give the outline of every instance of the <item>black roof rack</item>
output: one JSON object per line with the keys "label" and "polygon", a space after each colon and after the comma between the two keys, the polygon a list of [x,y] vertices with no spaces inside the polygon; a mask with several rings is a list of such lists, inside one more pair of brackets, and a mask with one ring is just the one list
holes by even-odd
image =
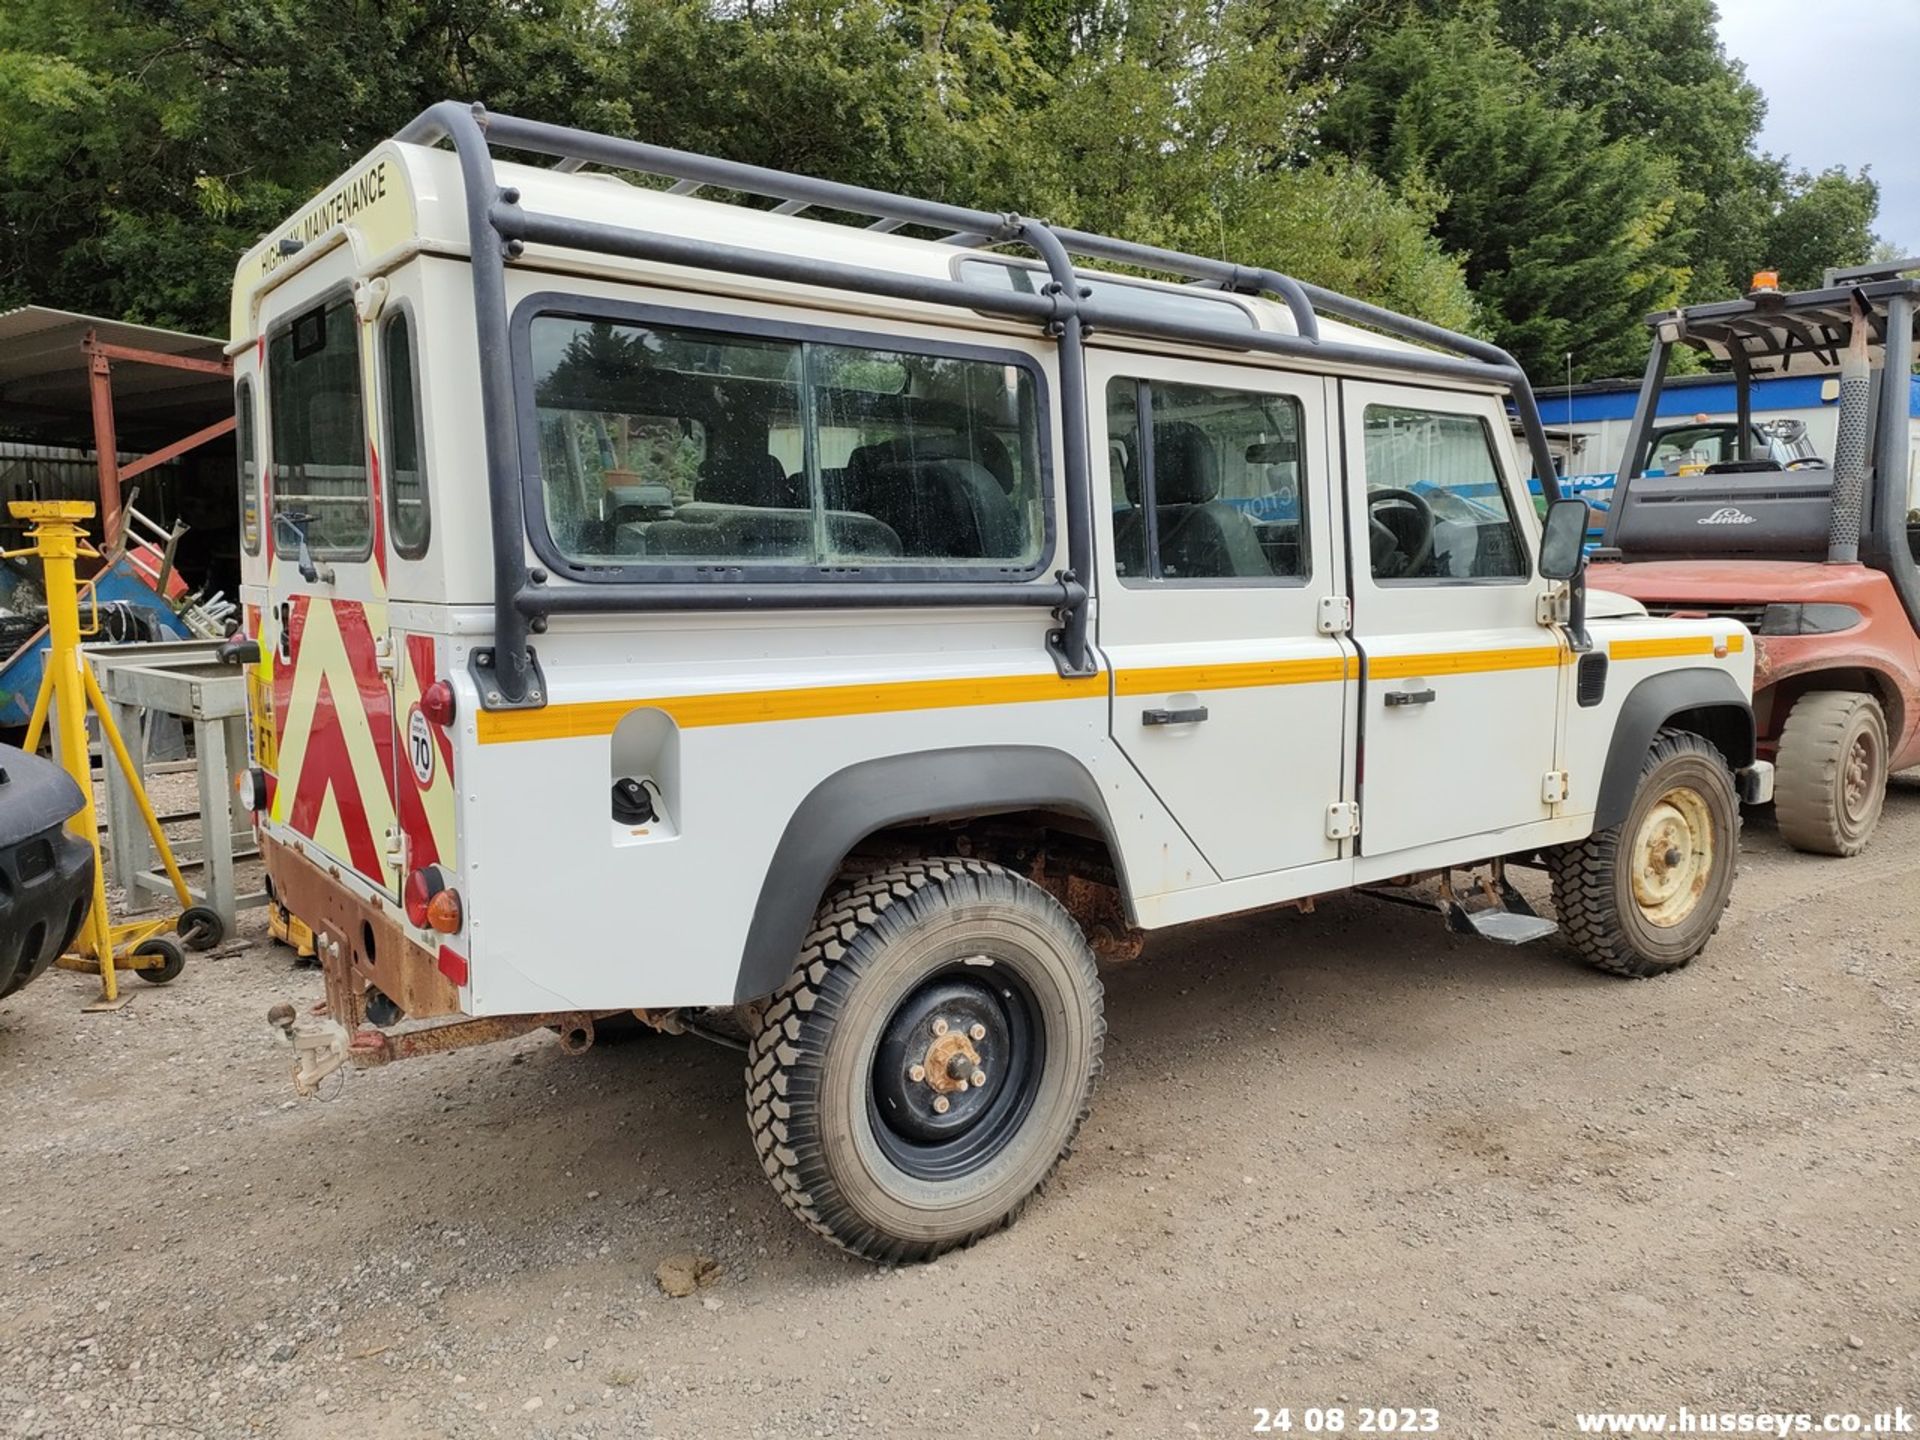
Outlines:
{"label": "black roof rack", "polygon": [[[1059,623],[1048,643],[1063,674],[1090,674],[1086,601],[1093,556],[1083,338],[1092,327],[1246,354],[1250,351],[1504,387],[1513,397],[1536,470],[1551,499],[1557,495],[1552,461],[1530,385],[1512,357],[1494,345],[1269,271],[1049,225],[1039,220],[910,197],[490,112],[447,100],[425,110],[395,137],[409,144],[451,142],[461,168],[468,220],[495,565],[495,647],[475,656],[483,701],[490,709],[540,706],[546,690],[527,640],[558,611],[1040,604],[1055,609]],[[529,242],[992,313],[1033,322],[1058,343],[1063,426],[1062,489],[1067,508],[1067,565],[1049,585],[767,583],[724,580],[693,584],[599,584],[555,588],[527,565],[515,398],[510,367],[504,268]],[[780,214],[814,208],[858,217],[876,232],[923,226],[957,247],[1024,246],[1041,259],[1051,279],[1039,295],[669,235],[524,208],[518,188],[497,183],[494,148],[549,157],[561,172],[592,165],[667,179],[679,195],[709,188],[773,201]],[[1099,299],[1076,279],[1073,257],[1151,271],[1237,293],[1272,295],[1290,311],[1297,334],[1251,330],[1129,310]],[[1432,349],[1386,350],[1322,339],[1317,319],[1321,312]]]}

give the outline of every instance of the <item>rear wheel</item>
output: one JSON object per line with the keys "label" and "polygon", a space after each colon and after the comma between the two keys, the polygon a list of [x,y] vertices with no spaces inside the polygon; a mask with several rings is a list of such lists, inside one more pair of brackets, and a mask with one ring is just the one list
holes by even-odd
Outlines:
{"label": "rear wheel", "polygon": [[1547,853],[1554,902],[1563,930],[1587,962],[1611,973],[1637,977],[1658,975],[1685,966],[1710,940],[1728,903],[1735,871],[1739,829],[1738,799],[1725,759],[1706,739],[1687,732],[1668,730],[1660,732],[1647,756],[1625,819],[1618,825]]}
{"label": "rear wheel", "polygon": [[1845,857],[1857,855],[1870,840],[1880,818],[1885,798],[1889,760],[1888,727],[1878,699],[1862,693],[1825,691],[1805,694],[1794,703],[1782,731],[1776,762],[1775,813],[1780,833],[1794,848],[1811,853]]}
{"label": "rear wheel", "polygon": [[793,977],[771,1002],[749,1052],[747,1082],[750,1123],[763,1166],[784,1202],[814,1230],[856,1254],[879,1261],[924,1260],[1009,1224],[1067,1153],[1091,1103],[1105,1031],[1101,984],[1085,936],[1051,895],[999,866],[952,857],[911,862],[862,876],[828,896]]}

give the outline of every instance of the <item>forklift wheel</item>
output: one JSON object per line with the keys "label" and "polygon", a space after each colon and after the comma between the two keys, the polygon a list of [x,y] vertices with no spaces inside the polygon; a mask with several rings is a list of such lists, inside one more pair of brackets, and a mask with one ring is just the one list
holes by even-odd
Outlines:
{"label": "forklift wheel", "polygon": [[152,956],[162,957],[162,963],[152,968],[139,968],[136,972],[143,980],[155,985],[164,985],[177,978],[183,972],[186,961],[186,952],[179,940],[169,935],[157,934],[137,944],[132,953],[136,959]]}
{"label": "forklift wheel", "polygon": [[1775,815],[1782,837],[1798,851],[1844,857],[1856,855],[1866,846],[1879,822],[1885,798],[1889,760],[1888,729],[1883,709],[1874,697],[1856,692],[1822,691],[1804,694],[1794,703],[1783,728],[1776,761]]}
{"label": "forklift wheel", "polygon": [[175,930],[189,949],[199,952],[210,950],[219,945],[226,937],[226,926],[219,914],[206,905],[191,905],[184,909],[176,923]]}

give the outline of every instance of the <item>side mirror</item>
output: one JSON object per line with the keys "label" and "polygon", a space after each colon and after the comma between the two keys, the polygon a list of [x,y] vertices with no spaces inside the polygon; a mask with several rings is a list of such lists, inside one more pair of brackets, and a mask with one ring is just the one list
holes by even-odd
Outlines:
{"label": "side mirror", "polygon": [[1578,498],[1566,497],[1555,500],[1547,508],[1544,519],[1538,569],[1543,578],[1558,581],[1569,581],[1579,574],[1584,562],[1584,549],[1589,522],[1588,502]]}

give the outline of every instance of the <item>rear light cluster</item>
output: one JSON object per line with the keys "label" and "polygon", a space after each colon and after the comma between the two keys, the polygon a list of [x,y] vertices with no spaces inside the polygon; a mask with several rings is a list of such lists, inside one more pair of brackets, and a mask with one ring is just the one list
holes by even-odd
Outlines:
{"label": "rear light cluster", "polygon": [[405,911],[411,924],[421,928],[428,928],[443,934],[453,934],[459,931],[463,922],[463,907],[458,893],[449,884],[443,871],[437,866],[430,865],[415,870],[409,875],[404,892]]}
{"label": "rear light cluster", "polygon": [[444,727],[452,726],[455,716],[454,692],[447,680],[439,679],[427,686],[421,697],[420,706],[423,715],[434,724]]}

